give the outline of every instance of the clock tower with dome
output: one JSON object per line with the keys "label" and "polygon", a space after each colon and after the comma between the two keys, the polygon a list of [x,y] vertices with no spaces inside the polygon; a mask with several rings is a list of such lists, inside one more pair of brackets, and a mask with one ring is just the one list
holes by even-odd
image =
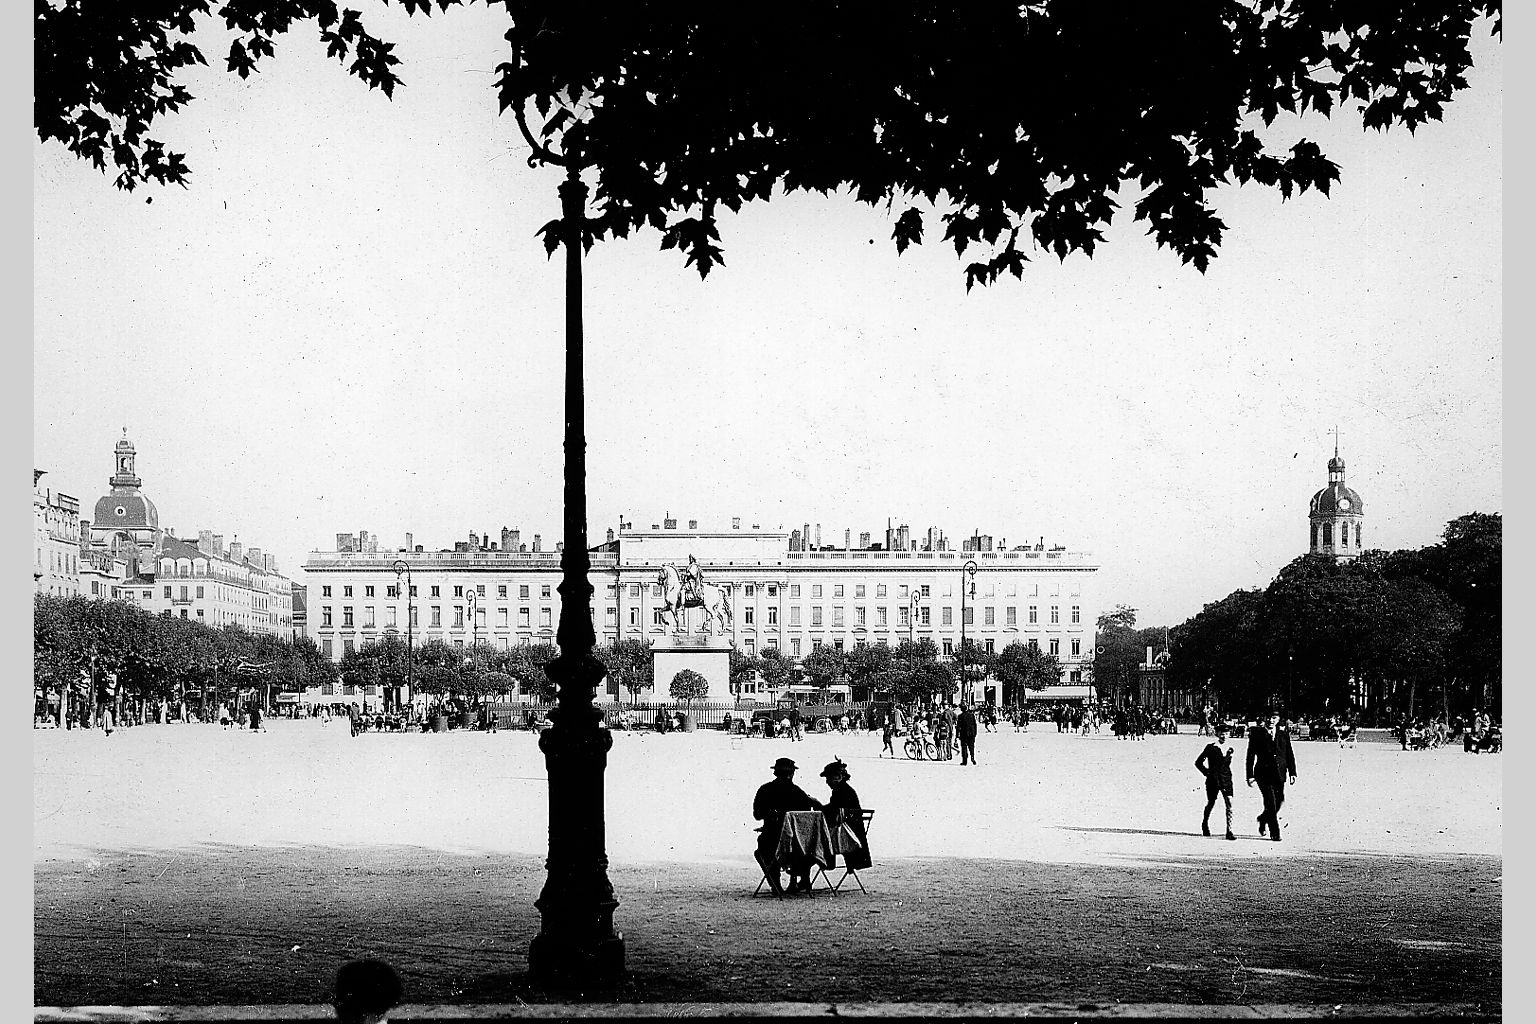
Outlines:
{"label": "clock tower with dome", "polygon": [[1310,505],[1310,553],[1345,560],[1357,557],[1363,550],[1363,503],[1359,494],[1345,485],[1345,461],[1339,456],[1337,437],[1334,456],[1328,463],[1328,485],[1313,496]]}
{"label": "clock tower with dome", "polygon": [[113,448],[115,472],[109,481],[111,492],[96,502],[90,524],[90,545],[95,550],[108,551],[129,564],[129,575],[138,574],[141,564],[151,568],[161,547],[162,535],[157,510],[153,502],[141,492],[142,481],[135,472],[136,450],[124,427],[124,435]]}

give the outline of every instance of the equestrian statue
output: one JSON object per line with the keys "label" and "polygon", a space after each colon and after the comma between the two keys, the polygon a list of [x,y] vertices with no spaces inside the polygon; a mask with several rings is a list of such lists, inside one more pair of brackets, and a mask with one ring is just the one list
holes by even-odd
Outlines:
{"label": "equestrian statue", "polygon": [[719,621],[723,626],[733,623],[733,617],[726,590],[715,584],[704,582],[700,568],[694,557],[690,554],[688,568],[680,571],[673,563],[664,565],[657,580],[664,593],[664,612],[671,616],[674,634],[685,632],[685,609],[698,606],[704,613],[703,632],[714,632],[714,622]]}

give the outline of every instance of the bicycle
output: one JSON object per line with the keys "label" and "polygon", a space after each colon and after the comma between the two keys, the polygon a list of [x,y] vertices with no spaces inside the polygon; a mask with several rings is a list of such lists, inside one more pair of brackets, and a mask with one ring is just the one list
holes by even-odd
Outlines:
{"label": "bicycle", "polygon": [[937,760],[937,749],[932,737],[912,735],[905,740],[903,749],[907,758],[917,760]]}

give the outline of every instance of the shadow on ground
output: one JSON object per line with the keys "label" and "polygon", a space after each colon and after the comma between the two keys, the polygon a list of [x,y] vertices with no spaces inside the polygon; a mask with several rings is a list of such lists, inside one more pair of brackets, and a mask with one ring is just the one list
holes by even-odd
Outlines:
{"label": "shadow on ground", "polygon": [[631,974],[617,990],[547,991],[532,987],[523,972],[539,919],[532,906],[545,877],[541,858],[458,855],[417,848],[215,848],[177,854],[104,852],[87,861],[42,862],[34,868],[35,1005],[324,1002],[336,966],[352,956],[381,956],[401,970],[409,1002],[887,1001],[1265,1003],[1400,1003],[1450,1001],[1498,1006],[1501,972],[1502,861],[1488,857],[1422,858],[1288,854],[1255,858],[1179,857],[1109,866],[990,860],[900,860],[880,862],[864,876],[869,892],[784,900],[750,896],[758,879],[745,855],[739,864],[615,865],[611,869]]}

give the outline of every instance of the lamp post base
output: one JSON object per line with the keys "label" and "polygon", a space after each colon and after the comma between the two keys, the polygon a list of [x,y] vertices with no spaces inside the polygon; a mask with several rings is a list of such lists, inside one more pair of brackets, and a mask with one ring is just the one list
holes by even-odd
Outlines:
{"label": "lamp post base", "polygon": [[[551,710],[552,727],[541,736],[538,744],[545,756],[549,780],[550,845],[545,886],[535,904],[541,916],[541,931],[530,943],[528,958],[530,980],[538,985],[590,987],[612,985],[624,976],[624,938],[613,930],[613,915],[618,903],[607,875],[604,820],[603,775],[613,736],[599,726],[602,714],[588,703]],[[549,666],[550,677],[569,682],[601,674],[601,665],[593,660],[577,659]]]}
{"label": "lamp post base", "polygon": [[530,979],[536,984],[553,987],[606,987],[619,983],[625,976],[625,946],[622,934],[611,932],[608,936],[594,943],[577,939],[568,942],[544,932],[530,942],[528,957]]}

